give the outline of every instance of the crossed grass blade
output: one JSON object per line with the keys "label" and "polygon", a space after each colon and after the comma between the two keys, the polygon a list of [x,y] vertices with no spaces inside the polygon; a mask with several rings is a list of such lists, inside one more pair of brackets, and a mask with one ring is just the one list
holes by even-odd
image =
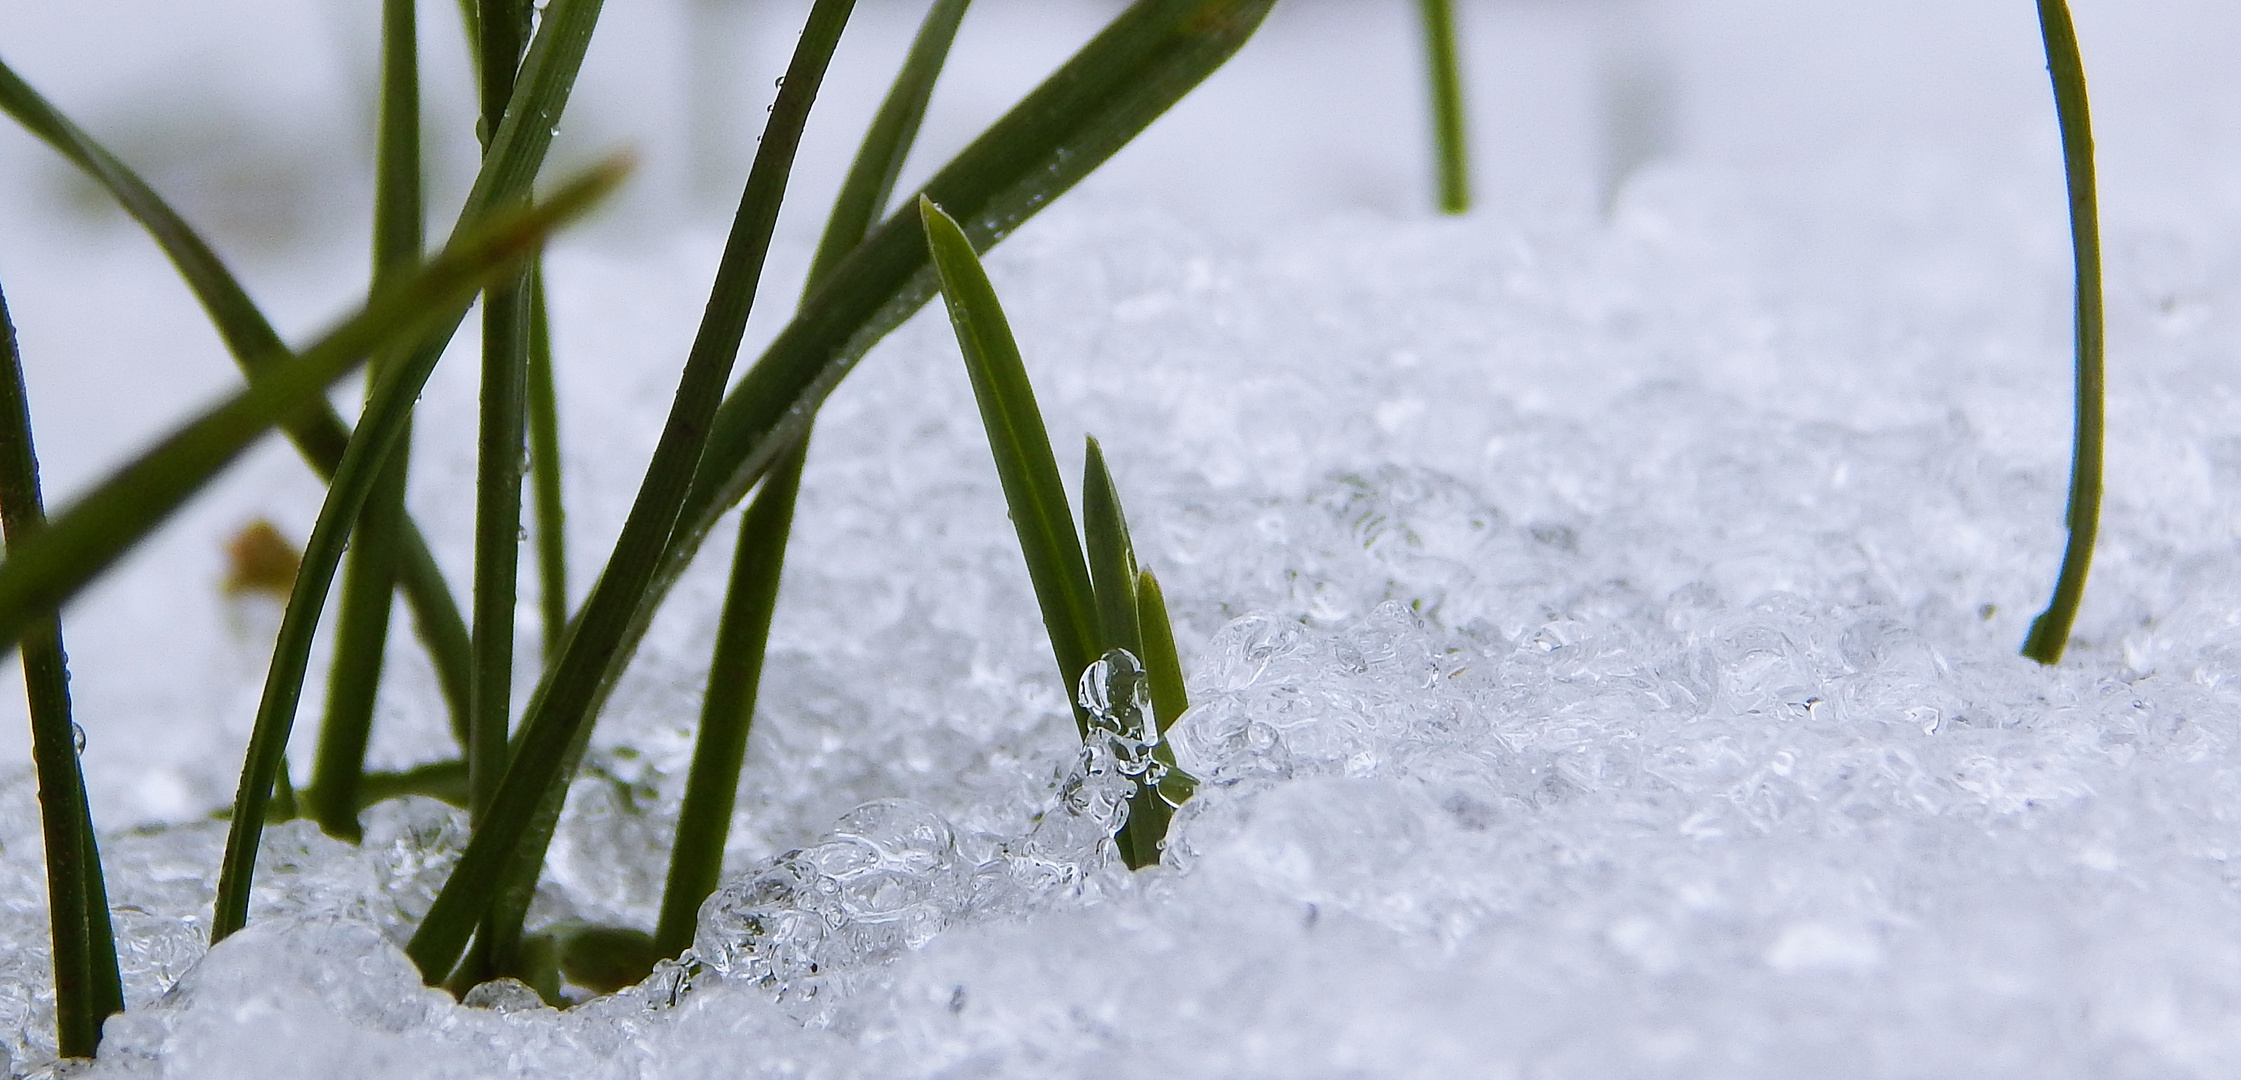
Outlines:
{"label": "crossed grass blade", "polygon": [[2074,26],[2066,0],[2039,0],[2038,10],[2061,131],[2072,233],[2075,283],[2075,392],[2073,453],[2070,488],[2065,518],[2068,538],[2057,581],[2047,608],[2033,620],[2021,654],[2048,666],[2060,662],[2082,600],[2098,530],[2103,482],[2104,400],[2104,302],[2093,145],[2086,81]]}
{"label": "crossed grass blade", "polygon": [[1427,71],[1434,124],[1434,145],[1437,170],[1438,202],[1441,212],[1457,216],[1468,212],[1471,201],[1466,116],[1454,17],[1450,0],[1419,0],[1419,11],[1425,42]]}
{"label": "crossed grass blade", "polygon": [[[141,179],[0,63],[0,107],[102,186],[147,231],[172,262],[209,317],[238,366],[251,379],[292,359],[277,333],[211,248]],[[401,525],[403,553],[395,572],[415,617],[417,631],[433,662],[456,732],[464,739],[468,698],[469,644],[465,622],[420,529],[408,519]],[[330,480],[350,436],[347,427],[323,399],[285,423],[285,432],[317,475]]]}
{"label": "crossed grass blade", "polygon": [[[687,359],[668,420],[611,556],[524,717],[510,764],[474,837],[406,949],[426,979],[436,983],[451,974],[477,925],[482,923],[497,971],[513,965],[512,951],[565,787],[588,732],[593,698],[653,575],[676,522],[740,344],[802,129],[854,0],[820,0],[812,10],[772,111],[719,267],[706,314]],[[509,112],[508,128],[521,118]]]}
{"label": "crossed grass blade", "polygon": [[[265,809],[280,766],[308,658],[310,639],[349,533],[434,363],[434,353],[423,348],[380,381],[332,483],[304,554],[282,623],[235,802],[212,927],[214,941],[239,928],[246,919],[249,884]],[[555,227],[581,214],[620,183],[628,168],[627,159],[615,159],[564,186],[545,202],[475,229],[390,292],[376,296],[365,313],[304,354],[300,362],[253,385],[244,397],[255,397],[266,385],[288,380],[291,397],[265,409],[270,413],[307,399],[326,384],[309,380],[312,373],[338,377],[364,352],[412,342],[462,317],[473,293],[516,268]],[[0,564],[0,579],[4,579],[10,564]],[[174,504],[188,492],[171,494]],[[214,467],[195,481],[206,481]]]}
{"label": "crossed grass blade", "polygon": [[[335,655],[330,668],[327,699],[314,761],[313,782],[305,796],[313,817],[328,834],[355,842],[360,837],[358,792],[383,667],[405,508],[411,438],[409,421],[390,453],[354,528],[345,564],[337,618]],[[383,0],[381,96],[378,123],[373,233],[373,288],[383,289],[417,265],[424,252],[424,184],[421,147],[416,0]],[[368,394],[387,372],[391,359],[378,355],[369,362]]]}
{"label": "crossed grass blade", "polygon": [[[658,955],[677,956],[692,943],[699,906],[719,882],[739,776],[749,738],[792,517],[810,437],[808,431],[761,483],[742,520],[673,848],[654,940]],[[914,143],[934,88],[970,0],[936,0],[923,20],[903,65],[869,126],[836,198],[807,276],[805,293],[812,293],[862,239],[883,211]]]}
{"label": "crossed grass blade", "polygon": [[[63,1057],[90,1058],[98,1045],[103,1020],[124,1007],[97,841],[80,771],[59,616],[50,615],[27,630],[21,645],[46,864],[58,1049]],[[4,295],[0,295],[0,528],[10,549],[27,542],[45,523],[30,417],[15,333]]]}

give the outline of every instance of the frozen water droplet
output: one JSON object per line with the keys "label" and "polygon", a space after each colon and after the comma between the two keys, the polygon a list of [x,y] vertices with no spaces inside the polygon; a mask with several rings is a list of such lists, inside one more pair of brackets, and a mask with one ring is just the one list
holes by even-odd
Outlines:
{"label": "frozen water droplet", "polygon": [[85,751],[87,744],[87,736],[82,726],[74,722],[71,724],[73,745],[76,752],[81,754]]}

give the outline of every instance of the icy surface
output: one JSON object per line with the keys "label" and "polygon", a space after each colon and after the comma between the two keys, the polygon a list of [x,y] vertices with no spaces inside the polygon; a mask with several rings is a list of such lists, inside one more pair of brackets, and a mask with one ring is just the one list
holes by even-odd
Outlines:
{"label": "icy surface", "polygon": [[[1279,230],[1206,228],[1224,208],[1094,183],[998,249],[992,268],[1065,462],[1096,433],[1160,577],[1189,670],[1192,709],[1168,736],[1197,796],[1178,811],[1165,866],[1129,875],[1106,837],[1132,776],[1163,767],[1141,739],[1123,656],[1086,687],[1104,720],[1086,752],[1058,686],[960,361],[937,316],[907,325],[827,405],[807,472],[723,887],[705,906],[693,953],[639,987],[563,1011],[502,982],[461,1003],[421,986],[399,948],[465,840],[462,816],[420,799],[382,804],[356,849],[297,822],[267,830],[250,929],[205,952],[224,800],[271,617],[210,590],[93,603],[72,616],[98,816],[132,1008],[109,1025],[92,1076],[199,1077],[2224,1077],[2241,1070],[2241,157],[2166,29],[2125,34],[2108,6],[2081,3],[2109,178],[2111,475],[2102,542],[2078,636],[2061,668],[2014,655],[2053,578],[2067,473],[2068,240],[2059,165],[2027,12],[1973,83],[1924,58],[1923,84],[1983,94],[1903,101],[1845,138],[1736,103],[1783,72],[1743,66],[1715,31],[1776,9],[1780,64],[1859,63],[1825,46],[1855,29],[1784,5],[1681,4],[1662,10],[1690,142],[1609,193],[1546,207],[1501,200],[1460,222],[1326,205]],[[587,580],[626,509],[697,315],[715,242],[704,229],[634,248],[569,249],[553,265],[577,581]],[[649,636],[573,792],[534,921],[653,924],[726,562],[713,542]],[[27,766],[0,775],[0,1059],[11,1075],[51,1066],[44,892]],[[454,357],[429,393],[413,497],[442,548],[464,550],[472,441],[431,434],[472,422],[471,366]],[[204,582],[234,512],[317,493],[276,453],[181,525],[171,559],[126,570]],[[443,722],[424,668],[401,662],[376,755],[396,766],[446,752]],[[2229,9],[2153,5],[2193,41],[2241,41]],[[150,622],[213,628],[206,642],[147,645]],[[115,690],[119,657],[147,666],[156,690]],[[1306,22],[1271,25],[1298,60]]]}

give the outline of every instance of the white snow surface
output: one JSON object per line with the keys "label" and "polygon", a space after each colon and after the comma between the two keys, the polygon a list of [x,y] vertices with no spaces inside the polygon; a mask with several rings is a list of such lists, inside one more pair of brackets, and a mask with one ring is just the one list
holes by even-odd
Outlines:
{"label": "white snow surface", "polygon": [[[2241,1062],[2241,391],[2241,118],[2229,73],[2241,15],[2217,2],[2078,3],[2102,137],[2110,336],[2110,477],[2095,572],[2068,659],[2045,669],[2015,655],[2059,560],[2069,451],[2070,269],[2060,158],[2028,4],[1894,4],[1874,14],[1735,3],[1463,6],[1481,35],[1562,28],[1671,75],[1670,145],[1614,187],[1528,198],[1504,179],[1468,219],[1349,201],[1346,145],[1256,209],[1127,157],[989,257],[1067,472],[1087,431],[1112,461],[1142,561],[1162,576],[1191,678],[1176,750],[1204,785],[1176,819],[1167,865],[1134,874],[1058,798],[1080,756],[954,341],[937,311],[898,330],[832,397],[816,430],[729,854],[730,885],[704,910],[696,964],[562,1012],[493,992],[471,1008],[421,984],[399,949],[466,837],[463,816],[425,799],[379,805],[358,848],[294,822],[267,830],[250,929],[204,952],[222,825],[200,817],[229,793],[275,616],[210,586],[223,537],[253,512],[303,534],[318,496],[282,447],[268,447],[71,615],[82,725],[130,997],[89,1077],[2220,1077]],[[577,590],[598,567],[652,445],[721,237],[706,221],[563,247],[551,256]],[[722,540],[680,585],[598,730],[534,916],[652,925],[729,551]],[[54,1070],[35,786],[22,767],[0,789],[0,1060],[14,1076]],[[452,359],[425,399],[413,501],[463,582],[473,440],[471,364]],[[1353,7],[1310,4],[1272,24],[1216,106],[1309,94]],[[449,752],[432,680],[400,627],[374,755],[387,768]],[[90,241],[38,264],[156,284],[145,250]],[[1151,136],[1176,158],[1220,128],[1187,110]],[[784,232],[765,303],[781,305],[811,236]],[[1941,43],[1886,71],[1865,54],[1920,33]],[[8,265],[18,324],[35,323],[40,285]],[[71,338],[25,328],[37,412],[40,343]],[[65,494],[100,473],[63,451]],[[1825,88],[1868,73],[1884,98]]]}

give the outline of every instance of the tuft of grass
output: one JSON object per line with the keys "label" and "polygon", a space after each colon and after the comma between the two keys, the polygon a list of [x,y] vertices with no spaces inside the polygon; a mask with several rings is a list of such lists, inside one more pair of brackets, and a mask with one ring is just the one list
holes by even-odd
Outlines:
{"label": "tuft of grass", "polygon": [[[1133,698],[1143,674],[1139,660],[1147,634],[1163,642],[1171,659],[1173,630],[1165,623],[1164,603],[1140,607],[1138,569],[1118,495],[1094,437],[1087,442],[1083,491],[1086,556],[1066,500],[1041,414],[1000,302],[962,228],[930,200],[921,195],[918,206],[945,304],[970,377],[1006,500],[1083,741],[1093,739],[1090,697],[1110,697],[1093,682],[1110,678]],[[1109,718],[1138,728],[1114,733],[1149,747],[1158,759],[1138,781],[1116,843],[1126,865],[1135,870],[1156,863],[1174,809],[1161,782],[1169,772],[1181,778],[1172,789],[1187,798],[1188,784],[1169,755],[1159,756],[1161,727],[1124,700]],[[1155,629],[1141,625],[1146,613],[1161,620]]]}
{"label": "tuft of grass", "polygon": [[1434,141],[1439,209],[1450,216],[1468,213],[1471,199],[1464,95],[1451,0],[1419,0],[1418,8],[1424,36],[1427,71],[1434,125]]}
{"label": "tuft of grass", "polygon": [[2101,504],[2104,425],[2104,315],[2096,182],[2087,88],[2073,21],[2066,0],[2037,0],[2042,36],[2055,97],[2062,139],[2072,232],[2075,284],[2075,392],[2073,454],[2066,517],[2068,539],[2058,578],[2047,608],[2033,620],[2021,654],[2048,666],[2058,663],[2064,653],[2085,588],[2098,529]]}
{"label": "tuft of grass", "polygon": [[[98,846],[79,764],[78,732],[73,720],[59,616],[51,613],[24,632],[21,645],[46,863],[58,1048],[64,1058],[91,1058],[98,1046],[103,1019],[123,1009],[121,986]],[[0,529],[10,550],[27,543],[46,525],[28,404],[14,329],[4,295],[0,295]]]}
{"label": "tuft of grass", "polygon": [[707,311],[687,360],[668,420],[608,563],[523,720],[512,759],[467,849],[405,950],[428,980],[440,981],[453,969],[479,923],[493,945],[496,970],[505,971],[572,768],[588,735],[594,695],[651,580],[703,452],[709,425],[737,354],[803,126],[854,0],[819,0],[810,14],[771,115],[719,265]]}

